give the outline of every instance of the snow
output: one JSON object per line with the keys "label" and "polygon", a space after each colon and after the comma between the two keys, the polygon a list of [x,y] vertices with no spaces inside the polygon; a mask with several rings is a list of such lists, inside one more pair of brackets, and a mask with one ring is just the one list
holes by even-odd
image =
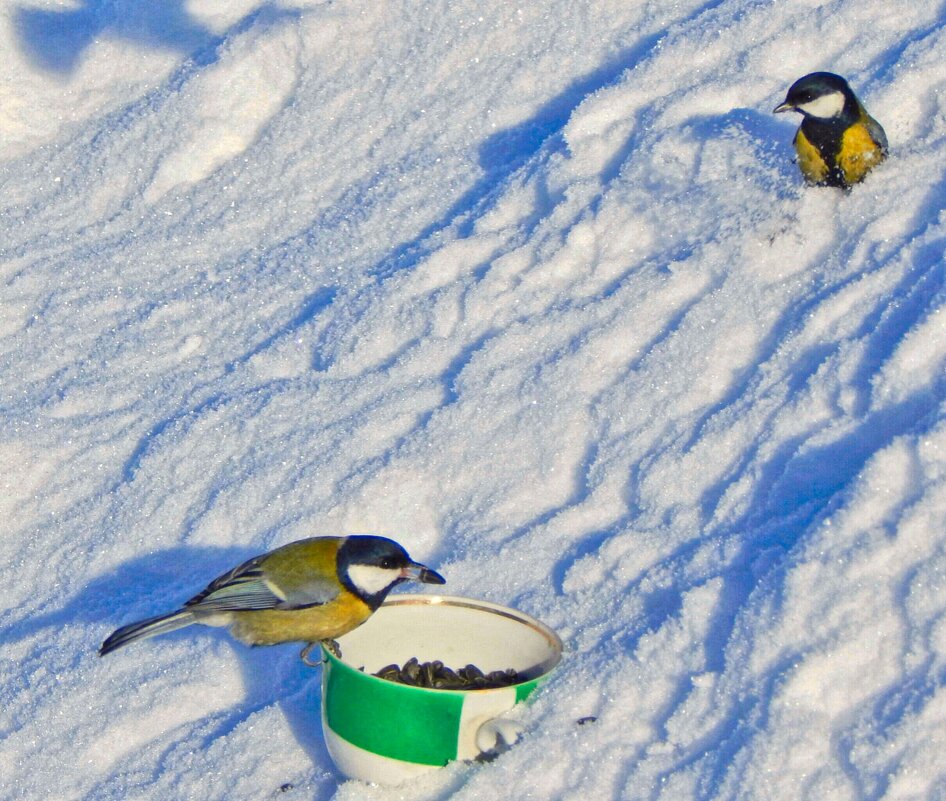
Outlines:
{"label": "snow", "polygon": [[[946,799],[946,166],[946,16],[934,4],[871,0],[682,0],[339,2],[18,0],[0,7],[0,282],[0,565],[0,797],[15,799],[431,799],[769,799]],[[566,659],[521,716],[528,733],[516,747],[486,766],[455,765],[398,789],[346,782],[335,772],[318,733],[319,676],[288,646],[250,650],[214,631],[187,629],[99,658],[95,648],[118,625],[172,609],[241,560],[302,536],[354,532],[390,535],[448,578],[444,591],[516,606],[552,625],[565,639]],[[890,137],[891,157],[850,193],[804,187],[791,155],[794,120],[770,114],[795,78],[821,68],[845,74]]]}

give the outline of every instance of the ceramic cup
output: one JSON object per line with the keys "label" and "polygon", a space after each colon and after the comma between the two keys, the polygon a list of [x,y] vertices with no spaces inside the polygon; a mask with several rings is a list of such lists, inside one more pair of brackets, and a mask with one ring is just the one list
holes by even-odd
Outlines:
{"label": "ceramic cup", "polygon": [[[388,599],[366,623],[338,639],[341,658],[324,649],[322,684],[322,727],[327,748],[339,771],[348,777],[380,784],[396,784],[456,760],[474,759],[505,743],[510,745],[518,736],[517,724],[501,716],[528,696],[561,659],[562,645],[556,633],[540,622],[517,610],[478,600],[450,596],[406,595]],[[472,663],[485,673],[513,668],[527,679],[510,687],[464,691],[420,688],[385,680],[371,674],[390,664],[402,665],[414,656],[422,663],[437,660],[456,670]]]}

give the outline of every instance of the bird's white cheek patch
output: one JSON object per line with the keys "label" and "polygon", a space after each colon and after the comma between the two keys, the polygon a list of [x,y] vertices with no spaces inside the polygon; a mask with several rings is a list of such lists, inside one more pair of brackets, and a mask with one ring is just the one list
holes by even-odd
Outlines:
{"label": "bird's white cheek patch", "polygon": [[369,565],[351,565],[348,570],[348,574],[352,583],[365,594],[372,595],[384,590],[397,580],[401,571],[397,569],[386,569]]}
{"label": "bird's white cheek patch", "polygon": [[811,116],[824,119],[831,118],[838,116],[843,109],[845,102],[844,95],[840,92],[834,92],[819,97],[807,103],[801,104],[797,106],[799,110]]}

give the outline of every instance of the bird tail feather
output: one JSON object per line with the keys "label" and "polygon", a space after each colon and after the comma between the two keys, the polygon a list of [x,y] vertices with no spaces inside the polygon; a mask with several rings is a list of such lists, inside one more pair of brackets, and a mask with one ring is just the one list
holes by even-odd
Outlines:
{"label": "bird tail feather", "polygon": [[191,611],[185,609],[133,623],[116,629],[100,646],[99,655],[102,656],[136,640],[148,638],[188,626],[195,622],[195,617]]}

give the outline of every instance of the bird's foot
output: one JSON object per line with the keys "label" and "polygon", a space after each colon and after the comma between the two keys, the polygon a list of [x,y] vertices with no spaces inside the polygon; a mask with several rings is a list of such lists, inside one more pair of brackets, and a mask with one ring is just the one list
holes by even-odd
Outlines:
{"label": "bird's foot", "polygon": [[320,645],[324,645],[327,650],[337,657],[341,659],[341,650],[339,644],[333,639],[321,640],[323,641],[310,642],[304,647],[300,653],[300,657],[306,666],[315,667],[320,666],[324,660],[312,661],[309,656],[312,650]]}
{"label": "bird's foot", "polygon": [[309,656],[312,650],[320,644],[319,642],[310,642],[304,647],[300,653],[300,657],[304,664],[310,667],[317,667],[321,665],[323,660],[321,659],[314,661],[310,660]]}
{"label": "bird's foot", "polygon": [[342,655],[341,649],[339,643],[333,639],[327,639],[322,641],[322,643],[328,651],[329,651],[337,658],[341,659]]}

